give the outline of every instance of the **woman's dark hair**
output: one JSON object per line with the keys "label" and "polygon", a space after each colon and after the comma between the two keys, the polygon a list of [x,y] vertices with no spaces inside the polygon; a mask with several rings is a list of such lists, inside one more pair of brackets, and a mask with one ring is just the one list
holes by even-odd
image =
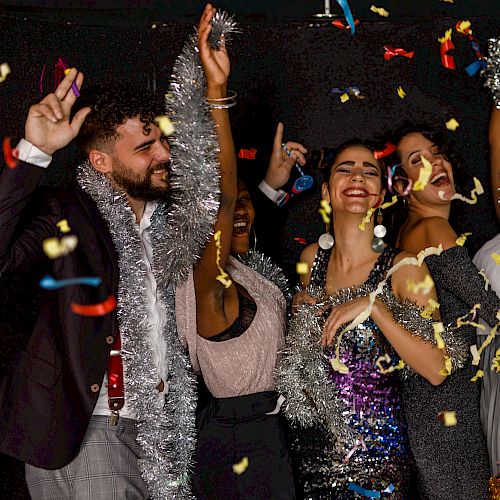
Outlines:
{"label": "woman's dark hair", "polygon": [[143,88],[126,85],[120,81],[113,79],[108,79],[83,89],[73,108],[73,113],[84,107],[89,106],[91,110],[84,122],[76,139],[76,143],[83,149],[87,151],[95,147],[103,147],[111,140],[116,139],[118,127],[130,118],[138,117],[145,124],[153,122],[156,116],[163,114],[164,107],[161,98],[149,92]]}
{"label": "woman's dark hair", "polygon": [[[329,151],[329,159],[324,164],[323,172],[324,182],[328,183],[330,179],[331,171],[339,155],[348,148],[355,146],[360,146],[365,148],[374,153],[375,151],[383,149],[383,146],[373,141],[363,140],[356,138],[354,138],[344,142],[335,148]],[[385,162],[381,159],[375,160],[380,168],[383,187],[387,187],[386,169]]]}

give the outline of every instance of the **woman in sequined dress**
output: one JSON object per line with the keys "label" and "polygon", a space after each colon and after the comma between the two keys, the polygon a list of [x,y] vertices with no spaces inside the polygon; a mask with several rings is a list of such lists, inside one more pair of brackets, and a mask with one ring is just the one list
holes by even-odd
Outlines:
{"label": "woman in sequined dress", "polygon": [[[399,366],[402,359],[407,365],[403,371],[410,376],[422,376],[435,386],[443,381],[443,352],[434,345],[432,320],[420,317],[421,308],[433,294],[407,290],[407,279],[422,283],[427,273],[427,266],[408,265],[392,274],[375,300],[369,317],[343,335],[339,343],[339,359],[336,359],[336,344],[343,325],[350,323],[369,306],[369,295],[386,276],[389,268],[412,254],[400,252],[374,239],[373,217],[362,231],[359,226],[367,212],[381,203],[385,193],[382,180],[383,165],[376,160],[372,150],[358,141],[340,147],[329,166],[322,192],[323,198],[331,204],[335,244],[329,249],[322,236],[319,244],[310,245],[302,253],[301,260],[309,264],[311,272],[301,276],[307,289],[295,298],[296,313],[291,322],[285,350],[277,371],[278,386],[287,402],[285,413],[299,428],[295,433],[293,447],[298,478],[304,499],[327,499],[360,498],[367,490],[383,498],[407,498],[413,463],[401,403]],[[332,360],[341,371],[332,368]]]}
{"label": "woman in sequined dress", "polygon": [[[396,246],[416,253],[427,247],[442,245],[444,250],[441,254],[428,257],[427,262],[436,287],[442,317],[445,324],[456,325],[456,319],[468,313],[475,304],[482,304],[477,314],[493,326],[497,323],[496,314],[500,307],[500,301],[493,291],[485,289],[485,284],[464,247],[457,244],[457,235],[449,221],[451,206],[450,198],[455,194],[454,172],[449,159],[449,146],[444,144],[442,135],[427,127],[405,124],[396,131],[392,139],[397,146],[395,163],[400,165],[403,175],[415,182],[423,165],[422,156],[432,167],[429,181],[422,191],[411,190],[405,201],[406,209],[399,210],[404,222],[400,228]],[[419,492],[422,498],[433,500],[487,499],[487,485],[489,476],[488,455],[480,419],[480,381],[471,382],[478,368],[482,368],[487,377],[499,375],[490,371],[490,365],[474,366],[467,348],[468,357],[466,366],[454,373],[438,388],[432,387],[422,379],[410,378],[403,383],[403,399],[407,413],[410,442],[417,463]],[[468,346],[485,341],[489,328],[477,340],[475,327],[468,325],[455,329],[455,341],[465,341]],[[455,410],[457,417],[457,425],[445,429],[435,416],[444,409]],[[482,355],[482,364],[499,345],[495,339],[493,343]],[[396,189],[403,190],[405,186],[396,184]]]}

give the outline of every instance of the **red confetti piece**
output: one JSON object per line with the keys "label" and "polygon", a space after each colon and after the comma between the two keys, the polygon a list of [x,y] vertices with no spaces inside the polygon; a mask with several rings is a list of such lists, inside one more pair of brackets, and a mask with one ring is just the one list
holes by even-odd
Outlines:
{"label": "red confetti piece", "polygon": [[384,45],[385,52],[384,55],[384,59],[388,61],[389,60],[393,57],[398,56],[406,57],[411,59],[414,55],[414,51],[405,51],[404,49],[400,48],[394,48],[393,46],[389,45]]}
{"label": "red confetti piece", "polygon": [[[350,29],[350,27],[348,24],[346,25],[340,20],[334,20],[333,22],[332,20],[332,25],[340,29]],[[359,18],[354,21],[354,25],[357,26],[360,24]]]}
{"label": "red confetti piece", "polygon": [[111,295],[102,302],[97,304],[85,305],[73,303],[72,302],[70,306],[72,311],[76,314],[87,316],[103,316],[109,313],[115,309],[117,304],[116,298],[112,295]]}
{"label": "red confetti piece", "polygon": [[451,39],[448,39],[441,44],[440,52],[442,65],[446,68],[451,70],[455,70],[456,68],[454,60],[454,56],[448,54],[448,51],[455,49],[455,45]]}
{"label": "red confetti piece", "polygon": [[383,150],[374,151],[374,156],[377,160],[385,157],[388,156],[396,150],[396,146],[393,144],[388,142]]}
{"label": "red confetti piece", "polygon": [[18,155],[17,149],[12,150],[11,145],[11,141],[9,137],[5,137],[3,140],[3,153],[6,163],[9,168],[14,169],[19,165],[19,161],[17,158],[17,153]]}
{"label": "red confetti piece", "polygon": [[254,160],[256,156],[257,151],[255,148],[245,149],[241,148],[239,152],[238,157],[239,158],[250,160]]}
{"label": "red confetti piece", "polygon": [[296,241],[302,245],[307,245],[307,241],[304,238],[300,237],[294,237],[293,240]]}

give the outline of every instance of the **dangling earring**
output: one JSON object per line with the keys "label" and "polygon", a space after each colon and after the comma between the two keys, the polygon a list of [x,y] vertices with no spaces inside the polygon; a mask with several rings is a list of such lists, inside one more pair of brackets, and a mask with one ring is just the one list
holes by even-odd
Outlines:
{"label": "dangling earring", "polygon": [[374,237],[371,243],[371,247],[374,252],[381,253],[384,249],[384,242],[382,238],[387,234],[387,229],[382,223],[382,212],[380,208],[379,208],[377,216],[377,224],[374,228]]}
{"label": "dangling earring", "polygon": [[332,234],[330,233],[329,229],[329,225],[325,224],[325,230],[326,232],[321,235],[318,240],[319,246],[324,250],[328,250],[332,248],[334,244],[334,238]]}
{"label": "dangling earring", "polygon": [[256,252],[257,238],[255,230],[253,226],[252,225],[251,230],[253,235],[254,241],[253,245],[253,249],[251,249],[251,251]]}

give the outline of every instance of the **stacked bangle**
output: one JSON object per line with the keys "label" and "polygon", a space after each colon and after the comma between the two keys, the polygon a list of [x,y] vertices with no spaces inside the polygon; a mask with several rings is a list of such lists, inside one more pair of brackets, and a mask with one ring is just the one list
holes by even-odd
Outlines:
{"label": "stacked bangle", "polygon": [[237,92],[230,90],[227,97],[219,98],[211,98],[207,97],[206,100],[209,106],[214,109],[227,109],[232,107],[236,105]]}
{"label": "stacked bangle", "polygon": [[489,53],[487,59],[487,66],[483,73],[486,78],[485,86],[487,86],[491,92],[497,109],[500,109],[500,38],[488,40],[489,44]]}

